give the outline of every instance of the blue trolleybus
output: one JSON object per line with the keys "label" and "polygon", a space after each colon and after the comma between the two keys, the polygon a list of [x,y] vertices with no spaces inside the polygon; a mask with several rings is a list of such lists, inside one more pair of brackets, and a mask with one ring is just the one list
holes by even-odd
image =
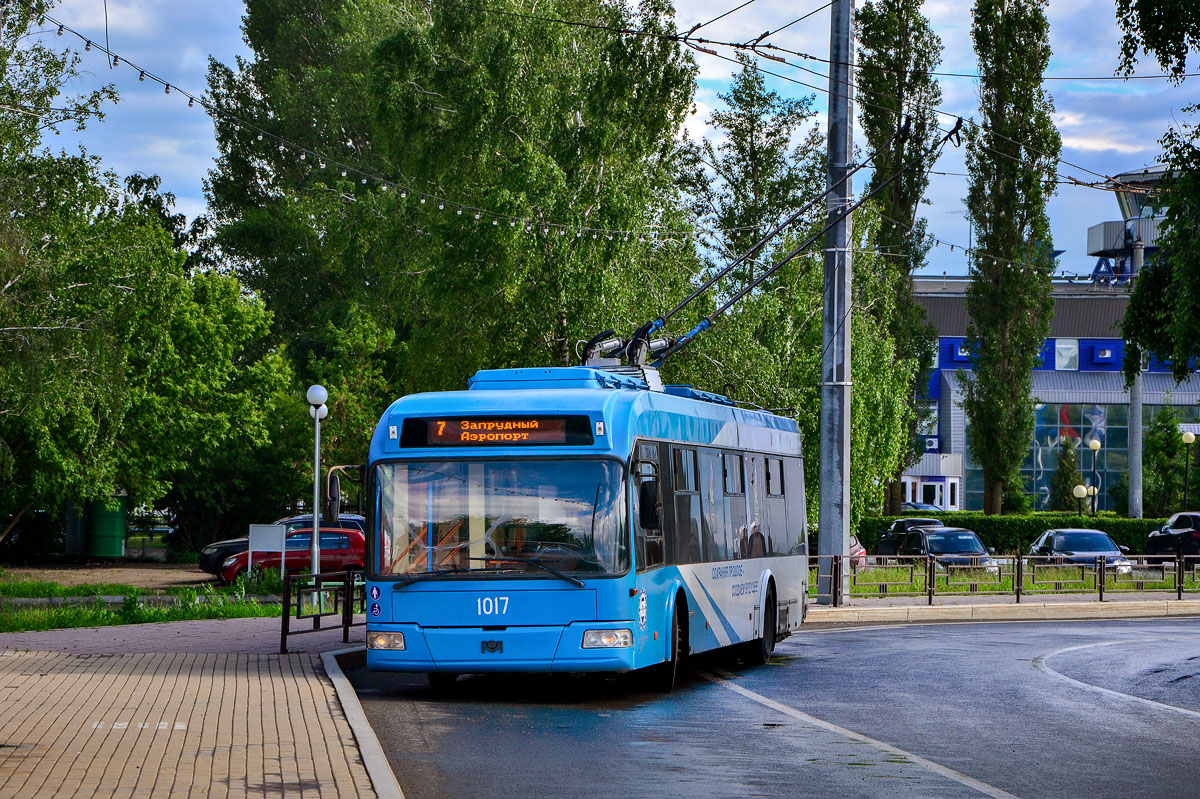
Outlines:
{"label": "blue trolleybus", "polygon": [[683,386],[661,386],[654,370],[639,370],[640,377],[585,366],[480,371],[465,391],[404,396],[387,409],[372,439],[367,470],[370,510],[367,663],[371,669],[426,673],[435,685],[461,674],[487,672],[622,672],[645,669],[648,680],[664,691],[673,686],[678,662],[686,654],[738,645],[749,662],[766,662],[776,642],[798,628],[807,610],[806,512],[800,436],[795,421],[768,412],[742,409],[722,397]]}

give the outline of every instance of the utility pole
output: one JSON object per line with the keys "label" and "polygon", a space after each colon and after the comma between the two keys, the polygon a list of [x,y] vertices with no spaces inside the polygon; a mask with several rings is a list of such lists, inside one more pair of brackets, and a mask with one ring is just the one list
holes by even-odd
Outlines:
{"label": "utility pole", "polygon": [[[847,555],[849,546],[850,492],[850,383],[851,241],[851,219],[845,211],[851,201],[851,181],[846,178],[852,156],[853,0],[835,0],[832,6],[831,21],[828,132],[828,187],[834,187],[827,199],[827,223],[836,222],[825,235],[820,430],[819,515],[818,556],[818,602],[829,605],[833,600],[833,555]],[[848,570],[848,558],[842,557],[842,578]]]}
{"label": "utility pole", "polygon": [[[1129,434],[1128,449],[1128,470],[1129,478],[1128,515],[1132,518],[1143,518],[1143,423],[1141,355],[1139,351],[1138,356],[1138,368],[1129,390],[1128,429]],[[1140,236],[1140,225],[1133,249],[1133,263],[1132,270],[1133,280],[1137,280],[1144,264],[1144,242]]]}

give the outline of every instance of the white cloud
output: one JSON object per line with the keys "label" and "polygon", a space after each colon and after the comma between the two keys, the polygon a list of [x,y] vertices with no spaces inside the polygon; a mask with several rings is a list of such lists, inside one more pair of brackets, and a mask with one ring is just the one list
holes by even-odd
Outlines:
{"label": "white cloud", "polygon": [[1106,136],[1083,136],[1063,135],[1062,140],[1065,151],[1071,149],[1085,151],[1104,152],[1108,151],[1126,154],[1158,152],[1157,142],[1129,142]]}

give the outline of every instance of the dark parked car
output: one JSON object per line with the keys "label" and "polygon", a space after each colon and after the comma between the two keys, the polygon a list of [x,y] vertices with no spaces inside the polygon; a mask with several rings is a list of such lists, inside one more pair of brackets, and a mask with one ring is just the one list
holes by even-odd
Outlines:
{"label": "dark parked car", "polygon": [[[203,548],[199,556],[198,563],[200,569],[214,575],[219,575],[222,569],[222,565],[228,557],[237,553],[248,551],[248,536],[214,542]],[[312,515],[298,515],[280,519],[273,523],[284,525],[286,536],[300,529],[310,529],[312,525]],[[339,523],[341,528],[355,529],[361,532],[365,532],[365,517],[355,514],[340,514]],[[322,529],[334,529],[322,524]]]}
{"label": "dark parked car", "polygon": [[937,558],[937,569],[942,570],[946,564],[962,566],[977,566],[994,573],[999,571],[998,563],[989,555],[994,554],[994,550],[984,547],[975,532],[964,528],[939,527],[935,528],[916,527],[909,531],[904,538],[896,554],[903,556],[913,556],[932,555]]}
{"label": "dark parked car", "polygon": [[[364,562],[365,538],[362,532],[356,529],[322,528],[320,535],[320,565],[322,573],[346,570],[362,571]],[[311,568],[311,529],[302,529],[286,537],[286,565],[289,572],[308,572]],[[250,553],[244,550],[228,557],[221,565],[220,577],[227,582],[232,582],[245,572]],[[254,554],[254,568],[279,568],[282,560],[279,552],[255,552]]]}
{"label": "dark parked car", "polygon": [[875,555],[895,555],[906,533],[911,529],[917,527],[944,527],[943,523],[939,519],[915,517],[905,517],[894,521],[888,528],[880,531],[880,536],[876,543]]}
{"label": "dark parked car", "polygon": [[1107,534],[1099,530],[1087,529],[1064,528],[1047,530],[1031,546],[1029,554],[1037,556],[1053,556],[1061,559],[1063,563],[1076,564],[1095,564],[1097,557],[1105,557],[1106,568],[1121,574],[1129,574],[1132,570],[1131,561],[1124,555],[1129,551],[1127,547],[1116,545]]}
{"label": "dark parked car", "polygon": [[927,512],[944,510],[944,509],[934,504],[919,502],[904,502],[902,505],[902,511],[923,511]]}
{"label": "dark parked car", "polygon": [[1151,532],[1147,540],[1146,551],[1147,555],[1167,555],[1173,557],[1180,555],[1200,555],[1200,512],[1185,512],[1172,515],[1162,527]]}

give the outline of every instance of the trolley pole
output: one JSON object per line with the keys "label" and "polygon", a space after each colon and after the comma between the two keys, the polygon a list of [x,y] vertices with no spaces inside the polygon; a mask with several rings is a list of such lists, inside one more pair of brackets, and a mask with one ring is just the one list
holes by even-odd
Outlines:
{"label": "trolley pole", "polygon": [[850,328],[851,298],[851,219],[845,211],[852,199],[851,179],[846,179],[852,157],[852,126],[853,0],[834,0],[831,15],[828,146],[828,186],[835,187],[827,198],[827,223],[836,222],[825,235],[824,270],[822,384],[821,388],[818,563],[818,602],[840,604],[840,597],[835,599],[832,589],[834,564],[844,572],[849,560],[831,556],[848,554],[850,506],[850,437],[851,365]]}

